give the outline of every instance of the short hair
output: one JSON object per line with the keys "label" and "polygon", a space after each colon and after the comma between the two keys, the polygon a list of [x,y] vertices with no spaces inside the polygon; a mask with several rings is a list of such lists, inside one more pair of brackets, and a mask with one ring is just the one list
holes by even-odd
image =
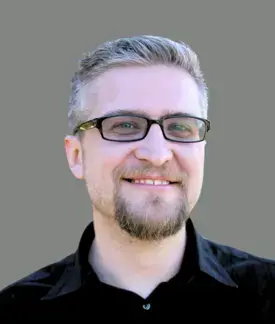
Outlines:
{"label": "short hair", "polygon": [[82,99],[85,86],[97,77],[106,71],[116,67],[137,66],[147,66],[159,64],[174,66],[185,69],[193,78],[197,84],[200,96],[201,113],[203,117],[207,117],[208,105],[208,89],[202,72],[197,54],[187,44],[182,41],[175,41],[165,37],[149,35],[137,35],[139,36],[126,37],[108,41],[98,46],[94,51],[84,54],[84,56],[79,62],[79,68],[75,73],[71,81],[71,92],[69,102],[68,120],[70,130],[73,131],[80,123],[85,122],[87,111]]}

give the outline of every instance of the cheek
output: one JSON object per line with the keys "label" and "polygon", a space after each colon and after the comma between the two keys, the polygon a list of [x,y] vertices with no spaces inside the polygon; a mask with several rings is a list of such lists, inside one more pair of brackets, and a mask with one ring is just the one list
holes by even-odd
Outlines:
{"label": "cheek", "polygon": [[188,196],[191,210],[193,208],[197,201],[200,195],[201,190],[203,181],[204,167],[204,145],[201,143],[194,143],[181,150],[181,155],[182,168],[187,172],[188,176]]}
{"label": "cheek", "polygon": [[113,170],[120,165],[124,163],[123,162],[132,151],[133,150],[130,144],[128,143],[119,143],[111,142],[106,144],[109,144],[104,146],[101,146],[99,155],[101,158],[101,162],[102,168],[106,168],[106,170]]}
{"label": "cheek", "polygon": [[200,179],[201,178],[203,174],[204,164],[204,154],[205,150],[204,149],[205,145],[202,141],[201,143],[187,144],[183,147],[181,147],[181,149],[178,154],[179,158],[181,164],[183,169],[187,172],[189,177],[191,181],[196,179]]}
{"label": "cheek", "polygon": [[94,183],[101,186],[108,187],[112,186],[112,178],[114,169],[123,163],[124,159],[129,155],[132,150],[130,146],[125,143],[119,143],[105,142],[107,143],[102,143],[92,150],[88,157],[89,162],[87,166],[90,176],[89,178],[94,180]]}

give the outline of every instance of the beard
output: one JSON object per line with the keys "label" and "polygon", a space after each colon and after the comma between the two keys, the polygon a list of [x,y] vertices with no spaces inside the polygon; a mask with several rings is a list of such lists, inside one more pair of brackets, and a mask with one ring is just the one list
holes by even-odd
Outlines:
{"label": "beard", "polygon": [[91,197],[93,197],[92,202],[94,208],[98,210],[102,216],[113,220],[119,227],[123,231],[133,238],[143,241],[151,242],[160,241],[176,234],[181,230],[190,214],[187,192],[186,174],[176,174],[172,171],[167,169],[156,170],[164,176],[169,176],[181,183],[177,189],[179,190],[178,199],[172,203],[167,201],[157,193],[148,193],[141,203],[138,203],[130,200],[122,189],[121,182],[122,175],[130,178],[130,175],[144,174],[156,171],[152,166],[143,167],[139,169],[118,168],[114,171],[113,176],[114,189],[112,198],[104,193],[103,189],[92,184],[90,180],[87,171],[85,178],[87,187]]}
{"label": "beard", "polygon": [[[114,206],[114,217],[116,222],[122,230],[128,233],[132,237],[144,241],[159,241],[174,235],[178,233],[182,228],[189,216],[189,205],[187,195],[187,190],[186,175],[182,174],[172,175],[173,171],[166,169],[161,169],[161,175],[177,179],[181,184],[174,190],[179,190],[178,199],[172,203],[167,201],[157,193],[149,193],[140,204],[128,200],[126,192],[122,192],[121,185],[119,179],[123,173],[123,175],[130,178],[133,173],[133,170],[123,168],[115,171],[114,178],[115,187],[113,204]],[[156,171],[150,166],[141,168],[141,170],[135,169],[134,174],[144,174]]]}
{"label": "beard", "polygon": [[[152,242],[153,241],[159,241],[174,235],[178,233],[182,228],[189,216],[188,207],[186,197],[182,197],[181,201],[176,206],[166,203],[157,196],[151,197],[145,202],[143,206],[138,206],[138,209],[133,206],[129,201],[118,192],[116,192],[114,199],[115,220],[121,229],[129,234],[130,236],[139,240]],[[160,216],[161,213],[162,218],[153,216]]]}

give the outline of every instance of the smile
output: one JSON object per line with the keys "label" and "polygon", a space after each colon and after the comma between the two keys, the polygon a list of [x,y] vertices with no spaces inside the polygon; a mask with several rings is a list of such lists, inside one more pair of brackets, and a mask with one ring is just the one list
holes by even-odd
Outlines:
{"label": "smile", "polygon": [[133,184],[149,185],[154,186],[163,186],[167,185],[176,184],[176,182],[171,182],[166,180],[156,179],[123,179],[126,181]]}

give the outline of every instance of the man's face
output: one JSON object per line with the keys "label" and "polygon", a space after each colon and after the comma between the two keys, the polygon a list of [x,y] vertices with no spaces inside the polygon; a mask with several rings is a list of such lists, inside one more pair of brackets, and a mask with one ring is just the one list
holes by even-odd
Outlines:
{"label": "man's face", "polygon": [[[181,228],[198,199],[201,191],[203,178],[205,142],[193,143],[179,143],[168,141],[164,138],[159,125],[153,124],[146,138],[140,141],[124,143],[114,142],[104,140],[96,128],[85,131],[82,144],[83,152],[83,174],[94,209],[94,217],[106,217],[117,222],[121,228],[140,240],[159,240],[177,233]],[[172,67],[155,66],[151,67],[137,67],[115,68],[102,75],[96,82],[96,94],[87,92],[86,99],[86,105],[90,112],[90,119],[121,110],[125,110],[145,113],[154,119],[160,118],[169,111],[171,113],[186,113],[201,117],[201,108],[199,104],[199,91],[194,81],[185,71]],[[136,179],[136,177],[146,179],[152,177],[164,179],[172,181],[176,179],[179,183],[173,184],[159,185],[129,182],[124,179]]]}

